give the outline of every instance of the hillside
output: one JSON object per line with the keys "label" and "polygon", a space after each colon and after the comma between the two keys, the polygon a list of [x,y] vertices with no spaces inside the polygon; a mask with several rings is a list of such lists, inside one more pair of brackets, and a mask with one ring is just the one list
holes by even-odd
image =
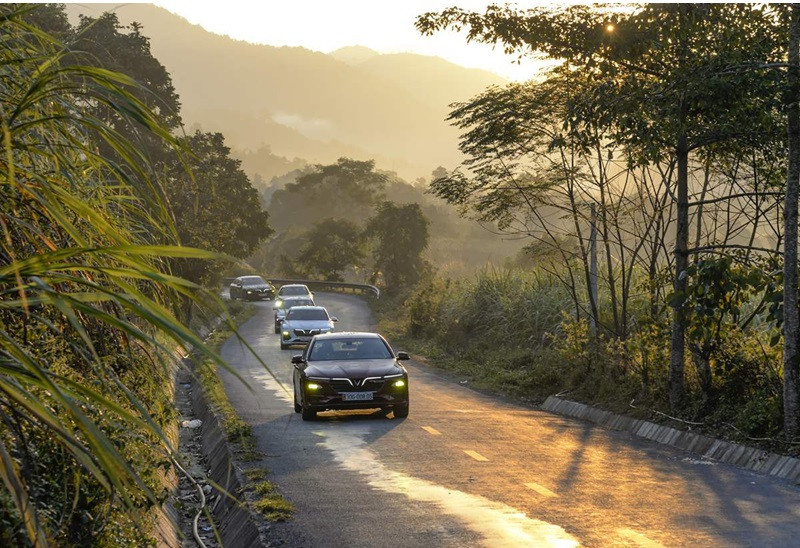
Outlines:
{"label": "hillside", "polygon": [[[330,55],[305,49],[257,45],[214,34],[161,8],[148,4],[67,4],[71,19],[82,13],[94,15],[113,8],[123,25],[137,20],[151,40],[152,53],[168,68],[182,101],[184,122],[211,131],[222,131],[234,149],[257,150],[266,144],[276,156],[325,163],[344,155],[361,159],[375,158],[380,168],[394,171],[408,179],[429,175],[436,166],[454,167],[461,157],[456,146],[458,133],[445,122],[449,103],[469,98],[491,84],[503,84],[503,79],[488,72],[459,67],[440,59],[408,54],[381,55],[362,47],[346,48]],[[274,175],[261,173],[265,179]]]}

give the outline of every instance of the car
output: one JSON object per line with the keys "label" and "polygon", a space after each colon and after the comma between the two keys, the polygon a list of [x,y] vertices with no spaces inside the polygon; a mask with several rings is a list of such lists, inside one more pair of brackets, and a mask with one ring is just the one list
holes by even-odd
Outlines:
{"label": "car", "polygon": [[275,294],[274,286],[260,276],[254,275],[236,277],[229,287],[229,295],[231,300],[239,299],[248,300],[268,300],[273,298]]}
{"label": "car", "polygon": [[280,327],[285,317],[288,310],[295,306],[314,306],[315,304],[313,299],[306,297],[287,297],[283,299],[276,299],[273,307],[274,313],[274,333],[280,333]]}
{"label": "car", "polygon": [[325,308],[321,306],[293,306],[288,311],[281,325],[280,334],[280,346],[282,350],[294,345],[306,345],[314,335],[334,331],[334,323],[339,319],[330,316]]}
{"label": "car", "polygon": [[288,297],[304,297],[313,299],[314,295],[305,284],[287,284],[280,287],[276,295],[276,299],[282,299]]}
{"label": "car", "polygon": [[395,418],[407,418],[409,411],[409,386],[407,369],[399,362],[410,359],[406,352],[395,353],[386,340],[378,333],[356,332],[338,332],[317,335],[312,338],[302,354],[292,357],[293,373],[294,411],[302,414],[302,420],[313,420],[318,412],[329,410],[368,409],[373,408],[392,409]]}

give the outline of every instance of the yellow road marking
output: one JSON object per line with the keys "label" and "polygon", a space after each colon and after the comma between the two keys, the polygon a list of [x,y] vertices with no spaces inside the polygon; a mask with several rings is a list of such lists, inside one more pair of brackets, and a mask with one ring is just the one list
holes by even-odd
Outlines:
{"label": "yellow road marking", "polygon": [[422,426],[422,428],[432,435],[442,435],[441,432],[440,432],[434,428],[429,426]]}
{"label": "yellow road marking", "polygon": [[484,462],[489,460],[489,459],[485,457],[474,451],[468,450],[463,451],[469,456],[476,460],[477,461]]}
{"label": "yellow road marking", "polygon": [[616,532],[619,536],[631,541],[641,548],[665,548],[664,545],[650,539],[644,535],[628,528],[616,529]]}
{"label": "yellow road marking", "polygon": [[555,493],[544,487],[536,483],[525,483],[524,485],[529,488],[544,496],[549,497],[557,497],[556,493]]}

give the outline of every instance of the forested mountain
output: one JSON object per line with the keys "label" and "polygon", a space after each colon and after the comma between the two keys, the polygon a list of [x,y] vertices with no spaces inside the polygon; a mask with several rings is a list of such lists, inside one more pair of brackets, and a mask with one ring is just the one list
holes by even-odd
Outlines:
{"label": "forested mountain", "polygon": [[[503,84],[503,79],[485,71],[463,68],[440,59],[409,54],[379,55],[365,48],[346,48],[331,55],[298,48],[256,45],[208,32],[178,16],[150,4],[68,4],[69,17],[77,19],[79,13],[94,15],[113,9],[122,24],[141,23],[155,56],[165,65],[181,98],[183,119],[188,127],[198,123],[205,131],[221,131],[234,150],[257,150],[266,144],[274,155],[317,163],[331,162],[342,156],[375,160],[378,168],[391,170],[410,180],[427,175],[439,165],[454,166],[461,158],[457,148],[457,132],[444,121],[452,102],[466,100],[492,84]],[[282,173],[258,173],[266,180]],[[257,173],[245,165],[251,176]]]}

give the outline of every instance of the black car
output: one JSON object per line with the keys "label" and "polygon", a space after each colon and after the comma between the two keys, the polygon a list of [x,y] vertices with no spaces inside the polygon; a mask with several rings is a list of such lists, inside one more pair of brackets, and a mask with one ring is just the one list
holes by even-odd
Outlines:
{"label": "black car", "polygon": [[229,295],[232,300],[239,299],[246,300],[273,299],[275,292],[274,286],[259,276],[252,275],[238,277],[229,285]]}
{"label": "black car", "polygon": [[395,353],[385,339],[380,334],[359,332],[318,334],[312,338],[302,355],[293,355],[294,372],[293,376],[295,412],[302,413],[303,420],[313,420],[318,412],[327,410],[383,408],[392,409],[396,418],[405,418],[409,414],[408,373],[399,361],[410,359],[406,352]]}

